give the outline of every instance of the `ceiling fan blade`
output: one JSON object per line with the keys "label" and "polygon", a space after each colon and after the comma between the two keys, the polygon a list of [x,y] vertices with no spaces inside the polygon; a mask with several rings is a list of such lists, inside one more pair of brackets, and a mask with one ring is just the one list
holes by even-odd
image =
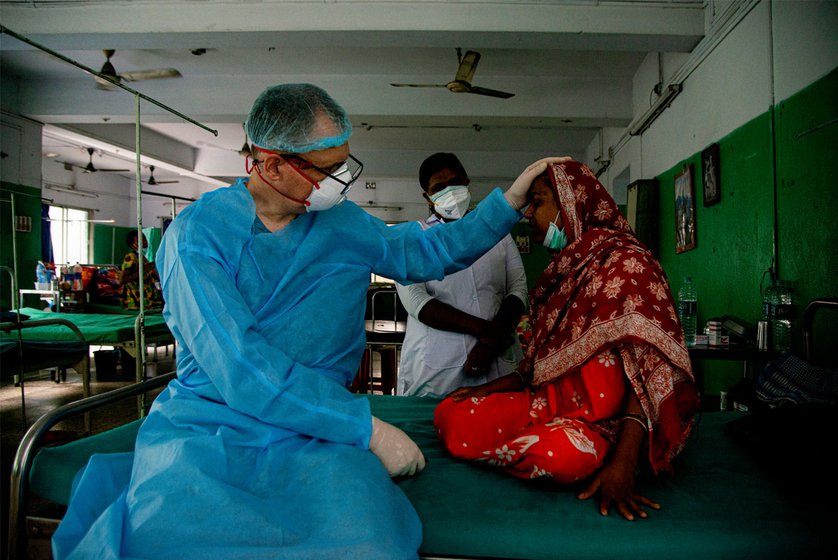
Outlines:
{"label": "ceiling fan blade", "polygon": [[424,88],[429,88],[427,87],[433,88],[446,87],[446,84],[418,84],[396,83],[392,83],[389,85],[396,87],[401,87]]}
{"label": "ceiling fan blade", "polygon": [[514,96],[516,94],[507,92],[485,88],[472,86],[466,93],[469,93],[494,97],[506,99]]}
{"label": "ceiling fan blade", "polygon": [[96,168],[95,171],[100,172],[128,172],[132,170],[128,169],[104,169]]}
{"label": "ceiling fan blade", "polygon": [[122,79],[129,82],[145,80],[160,79],[182,77],[181,73],[176,69],[172,68],[163,68],[161,69],[157,69],[137,71],[125,72],[119,75]]}
{"label": "ceiling fan blade", "polygon": [[474,51],[467,51],[463,56],[455,76],[455,81],[460,81],[471,82],[481,55]]}
{"label": "ceiling fan blade", "polygon": [[169,180],[157,181],[154,176],[155,166],[151,165],[153,166],[149,166],[150,174],[147,184],[152,186],[157,185],[176,183],[180,182],[177,180]]}

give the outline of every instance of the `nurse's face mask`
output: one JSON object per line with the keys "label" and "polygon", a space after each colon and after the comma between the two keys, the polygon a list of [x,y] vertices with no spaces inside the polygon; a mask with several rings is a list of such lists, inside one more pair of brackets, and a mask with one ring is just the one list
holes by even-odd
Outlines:
{"label": "nurse's face mask", "polygon": [[462,185],[449,185],[442,190],[434,194],[429,197],[434,206],[434,210],[445,219],[454,220],[462,218],[467,212],[469,208],[471,200],[471,196],[468,186]]}
{"label": "nurse's face mask", "polygon": [[[363,170],[363,163],[350,154],[348,159],[327,169],[320,168],[307,160],[295,154],[280,153],[254,146],[259,151],[280,155],[290,167],[308,182],[312,184],[313,188],[308,198],[304,200],[293,198],[280,191],[262,176],[258,166],[258,161],[254,160],[254,165],[248,169],[248,173],[255,169],[260,178],[280,194],[295,202],[305,205],[307,212],[327,210],[341,203],[346,199],[346,195]],[[314,169],[327,177],[319,181],[314,181],[302,171],[308,169]]]}

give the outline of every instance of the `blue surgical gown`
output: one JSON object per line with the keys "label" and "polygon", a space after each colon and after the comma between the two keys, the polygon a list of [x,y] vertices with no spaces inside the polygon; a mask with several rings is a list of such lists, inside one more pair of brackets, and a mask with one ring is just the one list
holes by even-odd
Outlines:
{"label": "blue surgical gown", "polygon": [[55,558],[203,558],[384,559],[415,558],[423,536],[416,511],[369,448],[371,417],[368,401],[346,390],[357,371],[365,340],[363,325],[367,290],[371,271],[401,282],[433,280],[465,267],[498,242],[520,218],[497,189],[463,220],[424,232],[415,222],[390,228],[349,201],[327,211],[300,215],[284,228],[271,234],[256,217],[254,202],[243,182],[206,194],[180,214],[166,232],[157,258],[166,304],[164,316],[178,343],[177,376],[155,401],[140,430],[133,455],[94,456],[76,478],[69,508],[52,541]]}

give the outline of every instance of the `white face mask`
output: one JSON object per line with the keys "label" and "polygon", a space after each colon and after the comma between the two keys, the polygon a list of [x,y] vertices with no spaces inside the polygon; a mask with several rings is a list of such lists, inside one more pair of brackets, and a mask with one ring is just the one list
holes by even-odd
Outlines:
{"label": "white face mask", "polygon": [[[568,242],[567,236],[564,228],[561,229],[554,223],[555,219],[550,222],[543,242],[542,243],[546,248],[559,251],[565,248]],[[558,219],[560,211],[556,214]]]}
{"label": "white face mask", "polygon": [[[343,202],[346,198],[345,192],[350,189],[333,178],[328,176],[316,185],[314,185],[311,193],[307,199],[309,203],[306,207],[306,212],[322,211],[333,207]],[[334,173],[334,176],[343,181],[348,182],[351,178],[351,174],[348,167],[344,166]]]}
{"label": "white face mask", "polygon": [[431,196],[430,199],[434,205],[434,209],[442,218],[455,220],[463,217],[469,209],[471,198],[470,192],[467,186],[456,185],[452,185]]}

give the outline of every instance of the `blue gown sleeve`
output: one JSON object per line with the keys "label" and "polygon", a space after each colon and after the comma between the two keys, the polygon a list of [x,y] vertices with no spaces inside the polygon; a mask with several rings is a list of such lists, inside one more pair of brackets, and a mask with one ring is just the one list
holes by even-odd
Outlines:
{"label": "blue gown sleeve", "polygon": [[[522,214],[510,206],[500,189],[496,188],[468,214],[464,218],[424,230],[415,222],[393,227],[384,227],[381,234],[387,241],[380,260],[375,266],[375,272],[404,285],[429,280],[440,280],[446,275],[466,268],[501,240],[521,218]],[[412,228],[412,235],[405,235],[399,227]]]}

